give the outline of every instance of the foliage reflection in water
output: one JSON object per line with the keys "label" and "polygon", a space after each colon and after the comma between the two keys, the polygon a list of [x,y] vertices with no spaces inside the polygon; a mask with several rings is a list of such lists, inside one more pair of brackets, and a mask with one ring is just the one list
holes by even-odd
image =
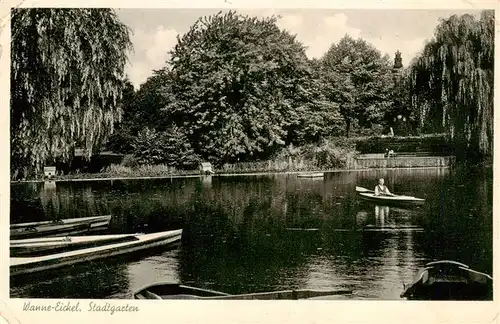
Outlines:
{"label": "foliage reflection in water", "polygon": [[[140,256],[133,259],[100,262],[44,274],[36,278],[12,278],[11,283],[11,297],[94,298],[129,298],[134,290],[156,281],[178,281],[185,284],[232,293],[244,293],[282,289],[351,289],[356,293],[352,298],[398,299],[405,283],[409,283],[416,271],[428,261],[439,259],[451,259],[463,262],[480,271],[492,273],[492,170],[473,171],[460,169],[414,169],[327,173],[324,179],[300,179],[294,174],[278,174],[247,176],[214,176],[149,180],[99,181],[11,184],[11,222],[19,222],[113,214],[109,233],[150,232],[184,227],[183,241],[179,248]],[[384,177],[392,192],[426,198],[425,206],[408,208],[381,206],[357,199],[355,186],[374,187],[378,177]]]}

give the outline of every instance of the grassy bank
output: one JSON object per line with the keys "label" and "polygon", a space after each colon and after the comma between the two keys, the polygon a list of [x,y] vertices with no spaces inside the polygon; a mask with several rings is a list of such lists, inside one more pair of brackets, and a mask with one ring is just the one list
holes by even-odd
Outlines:
{"label": "grassy bank", "polygon": [[[355,146],[359,145],[360,140],[365,141],[365,138],[337,139],[325,140],[320,143],[296,147],[290,146],[284,148],[269,159],[264,161],[249,161],[227,164],[217,167],[213,166],[213,171],[218,174],[263,173],[320,171],[348,170],[355,168],[355,159],[358,153]],[[166,165],[139,165],[131,156],[127,156],[118,164],[113,164],[102,168],[100,172],[74,172],[69,174],[56,176],[54,180],[88,179],[131,178],[154,178],[176,176],[200,175],[199,169],[185,170]],[[482,165],[489,165],[488,161]],[[28,179],[36,181],[41,179]]]}
{"label": "grassy bank", "polygon": [[[240,173],[262,173],[285,172],[339,170],[345,170],[352,166],[352,161],[356,153],[354,139],[337,139],[333,140],[326,140],[318,144],[298,147],[289,146],[278,152],[268,160],[264,161],[253,161],[245,162],[227,163],[213,169],[217,174]],[[112,164],[104,168],[100,172],[94,173],[90,173],[74,172],[69,174],[55,176],[55,180],[81,179],[124,178],[155,177],[190,175],[196,175],[200,173],[198,169],[192,170],[184,170],[166,165],[139,165],[130,161],[130,158],[126,158],[119,164]],[[30,179],[33,180],[42,180],[40,179]]]}
{"label": "grassy bank", "polygon": [[311,146],[296,148],[291,147],[284,150],[274,158],[266,161],[246,162],[240,162],[232,164],[224,164],[218,171],[221,173],[236,173],[259,172],[283,172],[339,170],[347,169],[352,167],[355,154],[354,147],[342,146],[336,146],[331,143],[326,143],[325,145],[319,146]]}
{"label": "grassy bank", "polygon": [[98,173],[72,173],[65,175],[60,175],[55,177],[54,180],[79,179],[88,179],[111,178],[124,178],[147,177],[160,177],[174,175],[188,175],[199,174],[199,170],[181,170],[165,165],[142,165],[134,167],[113,164],[102,171]]}
{"label": "grassy bank", "polygon": [[[120,178],[179,176],[186,175],[196,175],[200,174],[200,170],[181,170],[165,165],[142,165],[134,167],[113,164],[101,172],[97,173],[74,173],[65,175],[61,175],[54,178],[55,180],[78,179]],[[214,168],[213,171],[217,174],[252,173],[263,173],[286,172],[329,170],[347,169],[348,166],[323,168],[314,160],[295,159],[291,159],[286,161],[280,160],[275,160],[252,162],[241,162],[233,164],[225,164],[219,168]]]}
{"label": "grassy bank", "polygon": [[[164,165],[144,166],[131,167],[119,165],[112,165],[101,172],[97,173],[76,173],[57,176],[52,179],[57,180],[84,179],[127,178],[155,178],[173,176],[179,176],[200,175],[200,170],[180,170]],[[301,161],[289,163],[282,161],[264,161],[260,162],[244,162],[233,164],[226,164],[220,168],[212,170],[217,174],[262,173],[289,172],[303,171],[333,170],[335,169],[322,169],[314,167],[314,163]]]}

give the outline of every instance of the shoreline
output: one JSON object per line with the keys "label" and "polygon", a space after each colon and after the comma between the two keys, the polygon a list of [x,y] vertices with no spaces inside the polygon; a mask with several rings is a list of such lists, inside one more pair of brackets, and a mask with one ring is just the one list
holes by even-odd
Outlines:
{"label": "shoreline", "polygon": [[[11,184],[26,183],[62,182],[74,182],[97,181],[109,181],[132,180],[172,179],[177,178],[201,178],[210,176],[215,177],[247,176],[267,175],[284,174],[296,174],[319,173],[361,172],[387,170],[411,170],[434,169],[448,169],[452,166],[439,166],[437,167],[434,166],[430,167],[415,167],[393,168],[375,168],[353,169],[340,169],[320,170],[298,171],[280,171],[268,172],[270,171],[254,172],[228,173],[216,173],[212,175],[194,174],[171,174],[163,176],[127,176],[105,177],[69,178],[61,178],[29,180],[22,180],[10,181]],[[95,175],[99,175],[101,173],[95,173]]]}

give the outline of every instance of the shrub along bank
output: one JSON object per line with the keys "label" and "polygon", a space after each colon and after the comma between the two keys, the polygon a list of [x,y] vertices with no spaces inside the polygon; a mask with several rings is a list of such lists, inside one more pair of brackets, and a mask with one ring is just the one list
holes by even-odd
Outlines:
{"label": "shrub along bank", "polygon": [[[337,138],[322,141],[317,144],[310,144],[298,147],[290,146],[282,149],[268,160],[252,161],[244,161],[214,166],[214,172],[219,173],[277,172],[311,171],[324,170],[349,169],[356,154],[354,139]],[[159,177],[171,175],[186,175],[199,174],[198,169],[191,167],[183,168],[176,165],[169,165],[164,163],[154,164],[142,164],[143,156],[138,157],[130,154],[124,156],[121,163],[103,163],[101,171],[89,173],[84,169],[74,170],[64,175],[58,175],[55,179],[80,179],[149,177]]]}
{"label": "shrub along bank", "polygon": [[[315,144],[308,144],[298,147],[291,145],[283,148],[267,160],[241,161],[213,166],[215,173],[285,172],[340,170],[350,169],[354,167],[354,160],[358,154],[369,153],[382,153],[386,148],[401,152],[430,152],[436,155],[442,155],[452,153],[448,138],[444,135],[439,134],[416,137],[381,137],[333,138],[321,141]],[[202,160],[196,160],[197,157],[185,155],[185,158],[190,161],[189,166],[180,166],[177,160],[174,164],[162,162],[154,164],[149,160],[145,160],[143,155],[126,154],[121,162],[103,163],[98,172],[90,172],[86,169],[73,170],[64,175],[58,175],[55,179],[85,179],[108,178],[159,177],[174,175],[198,175],[199,171],[196,166]]]}

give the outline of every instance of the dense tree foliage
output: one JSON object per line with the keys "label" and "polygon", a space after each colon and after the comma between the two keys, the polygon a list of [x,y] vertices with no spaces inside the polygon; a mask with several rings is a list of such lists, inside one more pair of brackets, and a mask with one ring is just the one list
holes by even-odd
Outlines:
{"label": "dense tree foliage", "polygon": [[123,87],[123,71],[126,61],[126,53],[131,47],[129,36],[129,29],[118,20],[116,14],[110,9],[30,9],[12,9],[11,79],[11,170],[14,178],[26,176],[37,172],[48,161],[60,158],[64,160],[69,158],[76,144],[85,148],[88,156],[101,144],[112,131],[115,122],[120,119],[121,111],[118,104]]}
{"label": "dense tree foliage", "polygon": [[354,39],[346,35],[337,44],[333,44],[321,60],[323,67],[325,81],[328,85],[327,95],[331,101],[339,103],[340,107],[340,112],[345,122],[347,136],[349,136],[351,125],[355,122],[362,127],[370,127],[374,124],[383,122],[383,118],[392,103],[392,97],[393,81],[391,71],[391,66],[388,56],[381,56],[380,51],[362,39]]}
{"label": "dense tree foliage", "polygon": [[14,9],[12,17],[11,119],[11,161],[13,178],[35,175],[45,163],[70,161],[74,147],[85,147],[88,158],[103,145],[116,152],[133,153],[135,162],[142,164],[165,164],[181,168],[190,168],[203,159],[217,164],[267,159],[282,155],[289,151],[311,152],[322,165],[339,165],[340,155],[348,155],[345,136],[390,126],[400,135],[417,132],[448,133],[454,139],[459,156],[476,158],[491,157],[493,134],[493,97],[494,19],[492,11],[484,11],[479,19],[471,15],[455,16],[441,21],[433,38],[406,70],[392,70],[392,61],[366,41],[345,36],[330,48],[321,59],[307,59],[303,45],[287,31],[278,28],[276,17],[260,18],[238,15],[234,11],[199,18],[185,35],[180,36],[164,67],[156,71],[137,91],[123,75],[127,52],[131,47],[128,28],[120,22],[111,9]]}
{"label": "dense tree foliage", "polygon": [[[199,19],[186,34],[180,37],[172,53],[168,69],[171,75],[171,85],[164,87],[164,95],[167,103],[165,111],[169,118],[186,131],[195,151],[204,158],[216,162],[228,162],[240,159],[254,159],[268,156],[287,143],[305,141],[307,137],[318,138],[325,129],[323,118],[329,110],[333,115],[332,107],[325,102],[302,45],[289,33],[278,28],[274,17],[261,19],[242,16],[229,12]],[[313,111],[313,119],[307,118]]]}
{"label": "dense tree foliage", "polygon": [[121,120],[116,122],[114,133],[107,139],[106,148],[113,151],[125,153],[130,153],[132,150],[132,143],[137,132],[136,115],[138,112],[136,111],[137,105],[135,101],[135,89],[131,82],[127,79],[125,80],[120,103],[123,112]]}
{"label": "dense tree foliage", "polygon": [[309,62],[312,73],[308,86],[308,91],[302,94],[308,96],[302,100],[307,104],[299,106],[292,130],[289,132],[292,138],[290,143],[302,145],[308,143],[317,143],[327,137],[334,137],[341,136],[343,128],[342,117],[340,113],[340,104],[344,102],[343,100],[332,100],[331,83],[325,82],[327,74],[321,63],[318,60],[314,59]]}
{"label": "dense tree foliage", "polygon": [[423,128],[419,127],[418,112],[412,107],[410,94],[411,80],[411,69],[407,68],[403,68],[394,74],[394,85],[391,96],[392,99],[390,108],[384,113],[384,120],[387,124],[388,127],[392,127],[395,135],[400,136],[416,135],[423,132]]}
{"label": "dense tree foliage", "polygon": [[483,11],[479,20],[468,14],[460,16],[454,15],[447,19],[442,20],[436,29],[434,38],[427,43],[423,51],[412,66],[411,85],[412,102],[419,115],[421,124],[427,124],[432,130],[444,130],[455,140],[458,157],[479,158],[491,156],[493,151],[493,104],[494,70],[494,30],[495,24],[493,11]]}
{"label": "dense tree foliage", "polygon": [[141,85],[135,96],[135,101],[134,128],[133,133],[136,133],[144,127],[154,128],[160,130],[165,130],[170,122],[166,117],[166,115],[162,110],[168,102],[172,84],[170,73],[165,69],[154,71],[152,76],[148,78],[146,82]]}
{"label": "dense tree foliage", "polygon": [[193,150],[188,140],[184,131],[174,125],[161,132],[147,127],[140,131],[132,144],[136,163],[149,165],[162,164],[180,168],[192,168],[197,166],[199,159]]}

